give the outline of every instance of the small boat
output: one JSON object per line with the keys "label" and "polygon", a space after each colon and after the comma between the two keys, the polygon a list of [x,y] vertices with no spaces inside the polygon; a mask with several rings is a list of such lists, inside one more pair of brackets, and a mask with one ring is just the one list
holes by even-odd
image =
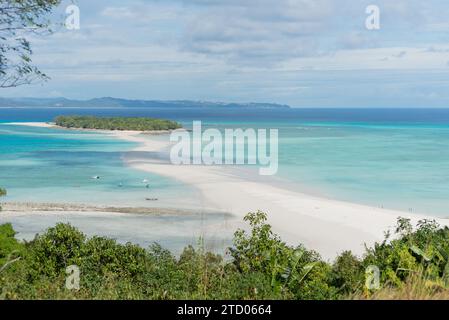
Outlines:
{"label": "small boat", "polygon": [[156,201],[159,199],[157,198],[147,198],[144,200],[149,201]]}
{"label": "small boat", "polygon": [[145,179],[141,182],[146,183],[150,182],[147,180],[149,179]]}
{"label": "small boat", "polygon": [[92,179],[96,180],[100,179],[100,176],[93,176]]}

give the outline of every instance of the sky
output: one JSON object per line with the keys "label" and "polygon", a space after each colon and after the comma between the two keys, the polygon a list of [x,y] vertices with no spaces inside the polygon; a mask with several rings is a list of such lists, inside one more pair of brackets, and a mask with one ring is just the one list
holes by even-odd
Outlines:
{"label": "sky", "polygon": [[[446,0],[215,0],[79,0],[74,2],[80,8],[80,30],[70,30],[56,25],[53,35],[30,37],[34,49],[33,62],[52,79],[43,84],[1,90],[0,97],[65,97],[73,99],[86,99],[109,96],[132,99],[167,100],[201,100],[231,102],[265,102],[286,104],[297,107],[449,107],[449,6]],[[380,11],[380,30],[370,30],[366,27],[368,5],[376,5]],[[55,24],[65,20],[65,9],[72,2],[64,1],[51,17]]]}

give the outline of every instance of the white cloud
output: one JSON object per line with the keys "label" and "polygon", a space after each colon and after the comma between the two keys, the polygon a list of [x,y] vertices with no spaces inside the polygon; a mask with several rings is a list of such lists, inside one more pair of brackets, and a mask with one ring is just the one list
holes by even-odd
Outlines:
{"label": "white cloud", "polygon": [[101,13],[101,15],[108,17],[117,18],[130,18],[135,17],[135,12],[128,7],[106,7]]}
{"label": "white cloud", "polygon": [[184,49],[204,54],[216,55],[233,63],[238,62],[248,63],[256,58],[263,63],[274,62],[293,56],[306,56],[318,54],[321,48],[320,36],[330,31],[329,20],[332,16],[332,1],[328,0],[270,0],[248,1],[236,2],[221,2],[215,1],[207,5],[202,1],[193,1],[204,6],[197,15],[190,17],[185,31]]}
{"label": "white cloud", "polygon": [[[108,95],[142,98],[153,98],[223,100],[268,101],[307,106],[326,105],[357,105],[364,96],[375,97],[372,101],[383,103],[397,99],[419,103],[442,96],[441,104],[449,99],[446,89],[449,55],[447,19],[449,8],[446,1],[382,0],[374,1],[381,8],[381,30],[372,32],[365,29],[366,7],[373,0],[131,0],[126,2],[117,0],[80,0],[82,27],[77,33],[60,30],[51,37],[33,38],[34,60],[54,79],[44,86],[50,91],[60,92],[73,97]],[[28,94],[23,94],[23,88],[15,90],[22,95],[41,94],[40,87]]]}
{"label": "white cloud", "polygon": [[130,1],[132,2],[127,2],[125,6],[108,6],[101,10],[101,16],[118,20],[122,23],[126,22],[127,23],[137,22],[141,23],[144,22],[148,23],[153,21],[168,20],[174,20],[180,17],[182,13],[180,6],[158,3],[147,3],[140,1]]}
{"label": "white cloud", "polygon": [[442,48],[438,51],[429,51],[419,47],[392,47],[388,48],[382,48],[352,49],[340,50],[334,54],[329,56],[291,59],[280,64],[279,69],[284,71],[291,70],[367,70],[435,70],[444,69],[449,57],[449,51],[449,47],[445,47],[448,51],[446,51]]}

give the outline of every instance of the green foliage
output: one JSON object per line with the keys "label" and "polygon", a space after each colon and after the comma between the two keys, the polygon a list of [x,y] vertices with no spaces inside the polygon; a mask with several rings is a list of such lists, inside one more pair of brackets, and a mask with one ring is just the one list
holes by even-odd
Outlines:
{"label": "green foliage", "polygon": [[[270,283],[275,293],[281,292],[294,295],[298,298],[305,299],[313,298],[313,296],[317,294],[324,298],[329,297],[333,294],[333,290],[324,283],[328,276],[328,270],[321,264],[319,255],[312,251],[306,250],[303,246],[292,247],[282,242],[280,238],[272,232],[270,225],[266,224],[267,218],[266,214],[260,211],[255,213],[250,213],[243,219],[251,225],[251,234],[248,235],[244,230],[239,230],[235,233],[234,242],[234,248],[231,248],[231,254],[234,259],[234,263],[240,272],[245,273],[259,272],[270,276]],[[311,281],[313,285],[309,284]]]}
{"label": "green foliage", "polygon": [[45,80],[49,78],[32,64],[31,58],[32,52],[31,43],[24,37],[28,34],[37,34],[50,33],[48,17],[53,9],[60,3],[60,0],[0,0],[0,88],[5,88],[14,87],[25,84],[29,84],[39,80]]}
{"label": "green foliage", "polygon": [[23,244],[20,244],[14,237],[16,233],[15,232],[11,224],[0,225],[0,268],[13,259],[18,256],[20,252],[24,250]]}
{"label": "green foliage", "polygon": [[4,297],[3,296],[3,292],[4,288],[15,285],[14,280],[11,276],[15,274],[19,273],[20,265],[21,260],[25,253],[25,246],[17,241],[14,237],[16,232],[13,229],[11,224],[5,224],[0,226],[0,298]]}
{"label": "green foliage", "polygon": [[377,265],[381,271],[381,281],[386,285],[401,286],[406,281],[408,277],[418,274],[437,285],[444,287],[448,285],[449,269],[448,259],[449,253],[449,230],[447,227],[441,228],[435,221],[427,220],[423,220],[418,222],[417,228],[414,232],[410,220],[402,218],[398,220],[398,225],[396,231],[396,237],[390,242],[388,236],[384,242],[375,244],[373,248],[367,249],[367,253],[363,262],[365,266],[372,264]]}
{"label": "green foliage", "polygon": [[83,116],[60,116],[55,119],[56,125],[67,128],[89,129],[112,130],[121,130],[144,131],[169,130],[178,129],[182,127],[179,123],[168,120],[149,118],[139,118],[117,117],[105,117]]}
{"label": "green foliage", "polygon": [[[250,231],[238,230],[235,234],[230,260],[206,251],[200,246],[196,248],[189,246],[177,258],[170,252],[155,244],[146,249],[132,244],[119,244],[114,240],[101,237],[88,238],[74,227],[66,224],[59,224],[27,243],[18,242],[14,237],[15,233],[10,224],[0,226],[0,298],[11,299],[242,299],[307,299],[376,298],[390,295],[396,298],[409,290],[412,297],[445,296],[448,286],[449,264],[448,260],[449,229],[440,227],[433,221],[421,221],[415,231],[408,220],[400,219],[392,241],[389,236],[381,243],[376,243],[373,248],[368,248],[363,258],[358,258],[350,252],[343,252],[332,264],[322,261],[318,254],[301,246],[293,247],[286,244],[273,232],[264,212],[249,213],[244,219],[249,223]],[[381,272],[381,291],[367,291],[364,287],[366,268],[369,264],[378,266]],[[77,265],[81,272],[80,291],[72,291],[65,288],[66,268],[71,265]]]}
{"label": "green foliage", "polygon": [[332,267],[332,282],[334,286],[338,289],[340,293],[350,293],[356,290],[361,290],[364,283],[364,269],[361,261],[349,251],[345,251],[337,257]]}
{"label": "green foliage", "polygon": [[30,252],[30,267],[31,275],[37,278],[41,276],[54,277],[58,276],[64,273],[67,266],[74,265],[79,265],[81,261],[81,252],[86,236],[70,225],[66,224],[57,224],[55,228],[51,228],[44,234],[36,237],[34,241],[29,244]]}

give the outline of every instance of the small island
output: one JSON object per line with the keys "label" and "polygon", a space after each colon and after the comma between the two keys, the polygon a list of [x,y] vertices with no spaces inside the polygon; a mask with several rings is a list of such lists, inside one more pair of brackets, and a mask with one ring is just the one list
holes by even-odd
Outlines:
{"label": "small island", "polygon": [[84,116],[57,116],[54,121],[56,125],[64,128],[77,129],[115,130],[120,131],[156,131],[175,130],[183,127],[177,122],[168,120],[142,117],[106,117]]}

